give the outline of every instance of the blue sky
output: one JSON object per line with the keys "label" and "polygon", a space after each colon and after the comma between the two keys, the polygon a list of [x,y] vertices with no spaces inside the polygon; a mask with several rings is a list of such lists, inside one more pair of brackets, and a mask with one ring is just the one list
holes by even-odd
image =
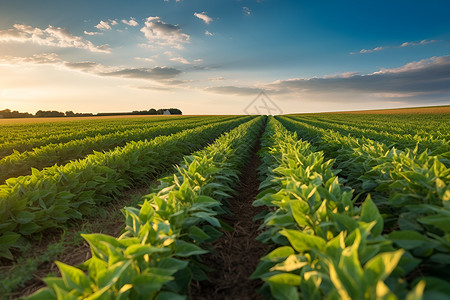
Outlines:
{"label": "blue sky", "polygon": [[79,112],[126,111],[165,107],[177,107],[187,114],[240,114],[262,89],[286,113],[450,104],[450,32],[450,1],[317,1],[233,0],[195,1],[191,0],[113,1],[0,1],[0,109],[7,108],[33,112],[39,109],[73,110]]}

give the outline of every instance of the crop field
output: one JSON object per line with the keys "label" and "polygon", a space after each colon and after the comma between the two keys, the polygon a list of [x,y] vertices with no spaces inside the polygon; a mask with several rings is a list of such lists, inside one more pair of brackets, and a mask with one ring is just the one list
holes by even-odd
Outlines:
{"label": "crop field", "polygon": [[62,122],[0,122],[0,299],[287,299],[450,299],[450,111],[445,107],[401,110],[264,116],[197,116],[70,119]]}

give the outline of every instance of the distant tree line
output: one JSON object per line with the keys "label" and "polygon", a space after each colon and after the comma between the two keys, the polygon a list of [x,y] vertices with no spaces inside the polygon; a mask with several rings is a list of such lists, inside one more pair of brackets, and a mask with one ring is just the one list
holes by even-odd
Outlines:
{"label": "distant tree line", "polygon": [[119,113],[98,113],[97,116],[102,116],[123,115],[162,115],[166,114],[175,115],[182,115],[182,111],[176,108],[160,109],[157,110],[153,108],[149,110],[148,110]]}
{"label": "distant tree line", "polygon": [[93,116],[93,114],[91,113],[75,113],[72,111],[66,111],[65,113],[57,111],[44,111],[40,110],[36,112],[35,117],[43,118],[50,117],[78,117],[89,116]]}
{"label": "distant tree line", "polygon": [[6,109],[1,111],[0,112],[0,116],[3,118],[30,118],[35,117],[31,114],[26,112],[27,113],[21,113],[17,111],[11,111],[10,109]]}
{"label": "distant tree line", "polygon": [[41,118],[56,117],[74,117],[97,116],[103,116],[126,115],[162,115],[166,114],[177,115],[182,115],[181,110],[175,108],[163,109],[156,110],[153,108],[149,110],[138,111],[119,113],[100,113],[96,114],[90,113],[75,113],[72,111],[61,112],[57,111],[45,111],[41,110],[37,111],[34,115],[27,112],[23,113],[16,111],[11,111],[10,109],[0,110],[0,118],[32,118],[37,117]]}

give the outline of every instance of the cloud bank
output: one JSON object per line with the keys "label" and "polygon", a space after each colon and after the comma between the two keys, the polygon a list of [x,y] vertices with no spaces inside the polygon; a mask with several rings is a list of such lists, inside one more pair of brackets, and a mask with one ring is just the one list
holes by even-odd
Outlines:
{"label": "cloud bank", "polygon": [[67,29],[59,27],[54,27],[50,25],[45,29],[38,28],[27,25],[15,24],[12,29],[0,30],[0,42],[19,42],[23,43],[28,42],[34,43],[39,45],[63,48],[75,48],[88,50],[92,52],[110,53],[110,46],[106,44],[99,46],[95,46],[93,43],[78,36],[72,35]]}
{"label": "cloud bank", "polygon": [[148,80],[169,85],[178,84],[181,82],[174,79],[183,72],[182,71],[172,67],[158,66],[150,68],[127,68],[106,66],[96,62],[87,61],[77,62],[70,62],[62,60],[56,53],[45,53],[43,54],[37,54],[27,57],[17,57],[5,56],[0,58],[0,63],[17,65],[24,64],[50,64],[59,67],[63,67],[70,70],[78,71],[89,74],[106,77],[119,77],[124,78]]}
{"label": "cloud bank", "polygon": [[[298,95],[313,94],[331,94],[335,95],[344,94],[349,94],[357,96],[370,94],[377,97],[396,98],[406,98],[411,97],[441,95],[450,93],[450,55],[448,56],[434,57],[415,62],[409,63],[399,68],[385,69],[369,74],[360,74],[351,72],[338,75],[326,76],[319,78],[296,78],[284,80],[280,80],[267,84],[260,85],[258,88],[252,87],[223,86],[206,88],[206,91],[222,94],[229,94],[246,96],[250,94],[255,94],[260,90],[264,90],[270,93],[281,94],[294,94]],[[336,96],[336,101],[342,101],[342,98]]]}

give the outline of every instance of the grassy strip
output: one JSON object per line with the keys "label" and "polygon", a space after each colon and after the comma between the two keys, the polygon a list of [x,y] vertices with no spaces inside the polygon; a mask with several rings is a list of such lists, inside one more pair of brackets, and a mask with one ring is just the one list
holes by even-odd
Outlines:
{"label": "grassy strip", "polygon": [[13,258],[10,250],[11,246],[20,247],[27,241],[21,237],[33,235],[46,229],[60,227],[72,219],[80,219],[83,215],[91,213],[96,205],[110,201],[118,196],[124,189],[159,175],[172,164],[177,162],[182,156],[195,150],[204,145],[224,132],[242,123],[247,119],[233,120],[206,125],[168,136],[161,136],[149,141],[130,142],[125,147],[104,153],[97,153],[88,156],[83,160],[71,162],[63,166],[55,166],[39,171],[34,169],[32,175],[7,180],[7,184],[0,187],[0,257]]}
{"label": "grassy strip", "polygon": [[118,239],[106,235],[94,234],[82,236],[90,243],[93,257],[82,266],[87,275],[81,270],[58,262],[62,278],[45,278],[49,287],[34,294],[28,299],[75,299],[79,298],[130,299],[185,299],[191,279],[199,280],[205,277],[198,255],[206,253],[205,246],[221,235],[218,230],[222,225],[215,216],[219,213],[223,212],[220,201],[229,198],[238,179],[238,171],[243,165],[251,152],[251,146],[254,142],[262,123],[264,118],[260,117],[242,125],[222,136],[213,144],[203,150],[186,157],[184,164],[179,167],[177,173],[162,180],[158,192],[145,196],[140,208],[126,207],[124,211],[126,218],[126,230]]}

